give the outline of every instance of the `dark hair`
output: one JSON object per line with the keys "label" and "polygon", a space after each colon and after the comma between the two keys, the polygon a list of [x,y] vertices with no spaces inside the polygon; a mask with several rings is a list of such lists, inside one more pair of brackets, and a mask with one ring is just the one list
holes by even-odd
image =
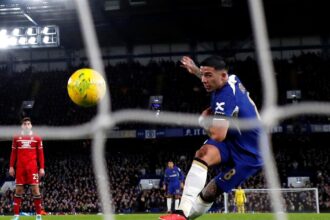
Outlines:
{"label": "dark hair", "polygon": [[227,65],[223,58],[219,56],[211,56],[207,58],[201,62],[201,66],[208,66],[213,67],[217,70],[221,70],[228,69],[227,66]]}
{"label": "dark hair", "polygon": [[22,124],[27,121],[30,121],[31,123],[31,118],[29,117],[24,117],[21,121]]}

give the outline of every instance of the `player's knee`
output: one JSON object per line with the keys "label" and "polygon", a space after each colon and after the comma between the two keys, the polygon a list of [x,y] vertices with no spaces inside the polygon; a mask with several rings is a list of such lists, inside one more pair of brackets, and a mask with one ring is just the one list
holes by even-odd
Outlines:
{"label": "player's knee", "polygon": [[203,146],[197,151],[196,152],[195,157],[201,159],[207,155],[208,149],[207,151],[207,146],[203,145],[205,146]]}
{"label": "player's knee", "polygon": [[18,195],[20,195],[24,194],[24,189],[21,187],[16,187],[15,193]]}
{"label": "player's knee", "polygon": [[39,187],[33,187],[32,190],[32,194],[35,195],[40,195],[40,192]]}
{"label": "player's knee", "polygon": [[203,161],[209,166],[215,165],[220,163],[221,159],[220,153],[218,149],[215,147],[211,145],[206,145],[208,144],[204,145],[196,152],[195,157]]}

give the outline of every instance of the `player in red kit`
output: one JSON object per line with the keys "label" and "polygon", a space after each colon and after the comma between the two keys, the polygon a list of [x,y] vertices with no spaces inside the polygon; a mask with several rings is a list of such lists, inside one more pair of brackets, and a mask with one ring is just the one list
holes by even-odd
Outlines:
{"label": "player in red kit", "polygon": [[16,189],[14,197],[14,216],[13,220],[19,220],[19,211],[22,199],[24,192],[24,185],[29,185],[31,186],[34,203],[36,212],[36,220],[41,220],[41,196],[39,186],[39,179],[45,175],[44,166],[44,159],[43,146],[41,138],[32,132],[32,124],[30,118],[26,117],[27,118],[23,118],[21,126],[22,130],[20,134],[14,136],[12,143],[12,150],[10,159],[10,163],[9,174],[16,178]]}

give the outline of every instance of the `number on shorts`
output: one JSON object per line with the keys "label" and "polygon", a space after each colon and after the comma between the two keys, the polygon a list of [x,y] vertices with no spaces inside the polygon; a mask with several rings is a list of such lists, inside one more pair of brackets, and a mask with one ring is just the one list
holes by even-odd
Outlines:
{"label": "number on shorts", "polygon": [[224,178],[225,180],[229,180],[233,177],[232,176],[236,174],[236,170],[234,168],[230,170],[224,175]]}
{"label": "number on shorts", "polygon": [[35,174],[31,174],[33,175],[33,179],[35,180],[39,180],[38,175],[36,172]]}

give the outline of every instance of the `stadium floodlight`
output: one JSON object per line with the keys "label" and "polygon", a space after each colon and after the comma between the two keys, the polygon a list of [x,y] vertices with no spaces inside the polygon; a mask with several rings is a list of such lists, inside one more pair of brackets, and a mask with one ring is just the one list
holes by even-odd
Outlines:
{"label": "stadium floodlight", "polygon": [[44,36],[42,41],[44,42],[42,43],[48,44],[49,43],[50,37],[48,36]]}
{"label": "stadium floodlight", "polygon": [[8,46],[8,37],[4,35],[0,35],[0,48],[7,48]]}
{"label": "stadium floodlight", "polygon": [[0,49],[9,49],[30,48],[53,47],[56,47],[60,45],[59,31],[59,27],[55,25],[48,25],[44,26],[40,26],[18,27],[12,27],[0,28]]}
{"label": "stadium floodlight", "polygon": [[7,48],[8,46],[8,41],[7,30],[5,29],[1,29],[0,32],[0,48]]}
{"label": "stadium floodlight", "polygon": [[43,28],[41,32],[41,33],[46,34],[44,33],[48,33],[48,29],[49,29],[47,26]]}
{"label": "stadium floodlight", "polygon": [[11,46],[16,46],[18,42],[18,41],[17,37],[13,37],[15,36],[8,38],[9,40],[8,41],[8,45]]}
{"label": "stadium floodlight", "polygon": [[37,38],[33,36],[31,37],[29,37],[28,40],[28,44],[33,45],[37,44]]}
{"label": "stadium floodlight", "polygon": [[12,35],[17,36],[19,35],[19,29],[18,28],[14,28],[12,32]]}
{"label": "stadium floodlight", "polygon": [[24,34],[24,30],[21,26],[20,28],[14,28],[12,32],[12,35],[17,36],[23,36]]}
{"label": "stadium floodlight", "polygon": [[37,35],[37,27],[29,27],[26,32],[26,34],[30,36],[35,35]]}
{"label": "stadium floodlight", "polygon": [[7,35],[7,29],[1,29],[0,32],[0,36]]}
{"label": "stadium floodlight", "polygon": [[56,27],[54,26],[45,26],[47,27],[43,28],[41,32],[43,33],[41,34],[47,35],[51,35],[56,34]]}
{"label": "stadium floodlight", "polygon": [[27,38],[25,37],[20,37],[18,41],[19,44],[21,45],[25,45],[27,42]]}

